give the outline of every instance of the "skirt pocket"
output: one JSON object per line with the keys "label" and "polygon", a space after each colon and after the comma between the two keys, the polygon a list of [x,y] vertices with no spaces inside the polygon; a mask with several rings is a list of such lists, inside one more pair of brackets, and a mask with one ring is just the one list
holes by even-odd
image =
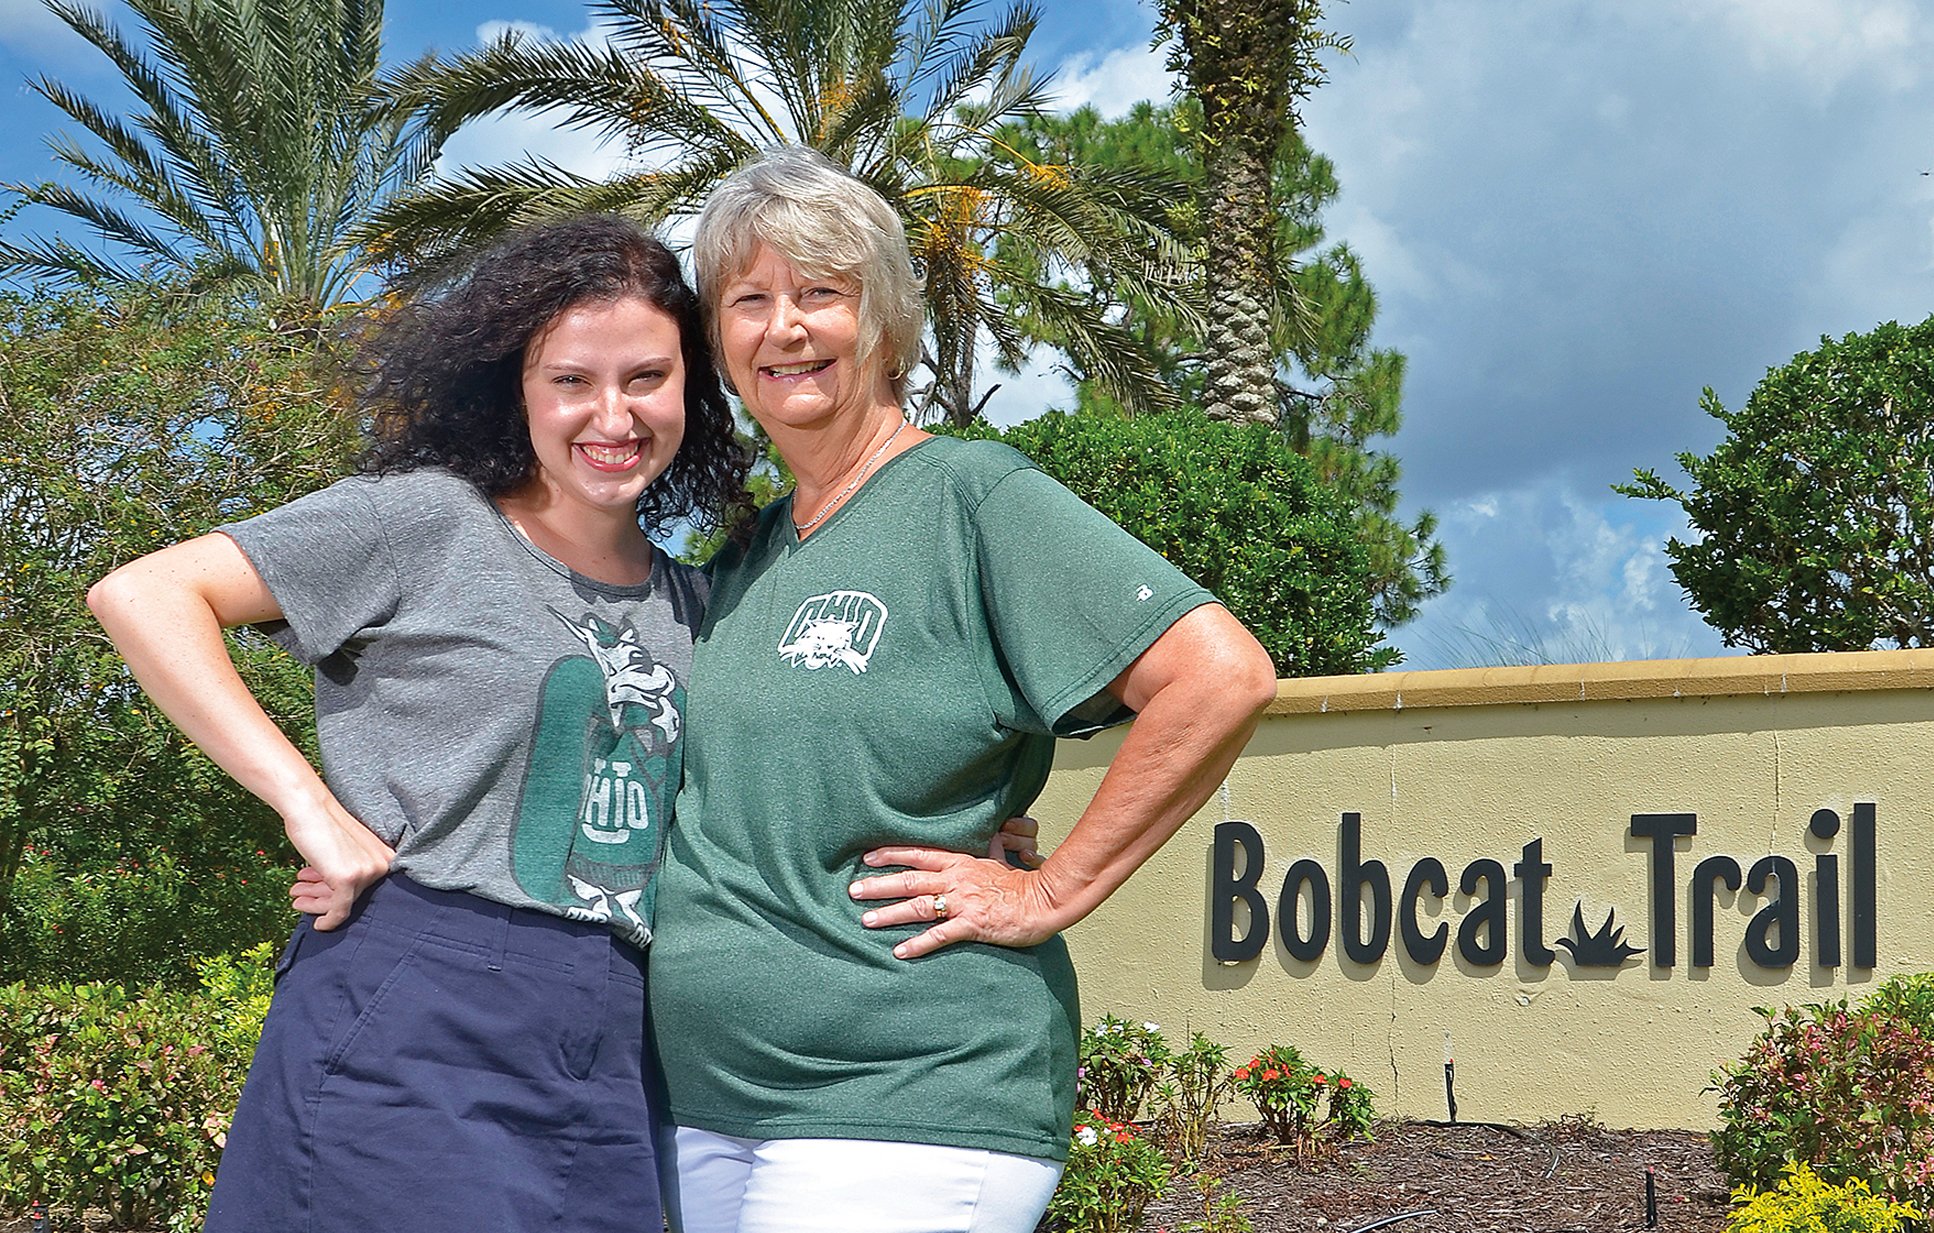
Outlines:
{"label": "skirt pocket", "polygon": [[362,938],[346,976],[349,1021],[323,1060],[324,1082],[340,1074],[345,1063],[381,1016],[399,985],[410,978],[423,938],[365,925],[370,935]]}

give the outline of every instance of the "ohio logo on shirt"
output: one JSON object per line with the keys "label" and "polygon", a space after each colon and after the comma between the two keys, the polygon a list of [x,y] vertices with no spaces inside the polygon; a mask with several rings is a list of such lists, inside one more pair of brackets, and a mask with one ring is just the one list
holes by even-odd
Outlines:
{"label": "ohio logo on shirt", "polygon": [[876,597],[863,591],[841,590],[809,598],[800,605],[779,644],[778,653],[787,663],[814,671],[830,665],[842,665],[856,675],[866,672],[887,617],[887,607]]}
{"label": "ohio logo on shirt", "polygon": [[683,688],[669,668],[655,661],[642,633],[629,622],[613,625],[590,611],[575,617],[551,609],[584,650],[557,658],[543,681],[512,841],[512,874],[523,891],[575,919],[612,922],[636,936],[647,933],[670,806],[682,769]]}

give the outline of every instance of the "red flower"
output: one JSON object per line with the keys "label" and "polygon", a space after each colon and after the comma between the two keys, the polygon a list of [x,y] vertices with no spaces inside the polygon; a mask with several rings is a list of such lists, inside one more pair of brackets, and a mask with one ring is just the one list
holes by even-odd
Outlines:
{"label": "red flower", "polygon": [[1313,1076],[1312,1081],[1314,1084],[1321,1085],[1327,1084],[1327,1078],[1323,1073],[1319,1072]]}
{"label": "red flower", "polygon": [[1237,1069],[1234,1073],[1235,1078],[1239,1080],[1247,1080],[1250,1076],[1251,1072],[1249,1067],[1242,1067]]}
{"label": "red flower", "polygon": [[1347,1077],[1341,1077],[1338,1081],[1338,1085],[1339,1089],[1348,1089],[1353,1086],[1352,1080]]}
{"label": "red flower", "polygon": [[1281,1072],[1274,1069],[1269,1069],[1262,1072],[1261,1078],[1265,1081],[1273,1081],[1281,1078]]}

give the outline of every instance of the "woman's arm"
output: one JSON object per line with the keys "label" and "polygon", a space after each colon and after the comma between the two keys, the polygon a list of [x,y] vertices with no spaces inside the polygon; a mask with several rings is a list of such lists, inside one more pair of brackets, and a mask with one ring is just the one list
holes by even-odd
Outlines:
{"label": "woman's arm", "polygon": [[225,535],[211,534],[168,547],[122,566],[91,587],[86,601],[154,703],[219,766],[279,813],[292,844],[320,876],[291,890],[297,909],[317,914],[316,928],[329,930],[343,922],[360,891],[386,873],[393,851],[342,807],[301,752],[286,737],[249,692],[233,665],[221,632],[225,627],[281,618],[280,606],[238,546]]}
{"label": "woman's arm", "polygon": [[[1014,946],[1034,945],[1083,918],[1109,896],[1195,812],[1226,774],[1276,693],[1273,665],[1253,636],[1222,606],[1209,603],[1182,616],[1108,686],[1110,692],[1138,714],[1093,798],[1070,833],[1037,871],[1016,870],[1001,862],[914,847],[885,847],[866,854],[869,866],[908,865],[907,871],[861,879],[849,888],[855,900],[899,898],[904,901],[868,911],[861,918],[869,928],[932,921],[934,926],[894,947],[895,956],[912,959],[956,942],[975,941]],[[935,895],[945,896],[946,918],[936,917]]]}

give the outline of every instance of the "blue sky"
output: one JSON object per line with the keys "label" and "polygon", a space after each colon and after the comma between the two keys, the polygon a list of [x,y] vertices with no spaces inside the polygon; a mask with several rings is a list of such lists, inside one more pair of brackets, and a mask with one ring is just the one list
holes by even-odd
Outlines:
{"label": "blue sky", "polygon": [[[1934,312],[1934,98],[1934,8],[1903,0],[1358,0],[1331,6],[1330,24],[1356,40],[1304,111],[1310,143],[1335,161],[1344,192],[1328,219],[1332,236],[1356,247],[1382,300],[1376,341],[1409,355],[1404,429],[1390,447],[1404,462],[1406,503],[1438,513],[1456,585],[1392,638],[1415,668],[1488,661],[1498,639],[1533,642],[1552,660],[1722,654],[1719,637],[1690,612],[1665,566],[1664,538],[1682,531],[1674,508],[1617,497],[1608,488],[1642,465],[1674,474],[1673,453],[1711,449],[1719,427],[1697,408],[1704,385],[1736,407],[1764,373],[1821,338]],[[1032,45],[1037,65],[1054,72],[1063,103],[1119,112],[1137,98],[1165,96],[1170,84],[1148,42],[1153,9],[1127,0],[1052,4]],[[112,91],[112,71],[33,0],[0,0],[0,81],[7,90],[0,181],[39,179],[50,167],[40,139],[60,118],[24,88],[27,75],[44,71],[90,94]],[[500,0],[460,5],[389,0],[391,56],[465,47],[505,22],[576,36],[592,25],[585,6],[556,0]],[[461,133],[446,152],[452,162],[492,162],[530,149],[590,172],[613,165],[616,155],[536,121],[515,119]],[[1065,397],[1045,366],[1006,383],[992,410],[1018,420]]]}

